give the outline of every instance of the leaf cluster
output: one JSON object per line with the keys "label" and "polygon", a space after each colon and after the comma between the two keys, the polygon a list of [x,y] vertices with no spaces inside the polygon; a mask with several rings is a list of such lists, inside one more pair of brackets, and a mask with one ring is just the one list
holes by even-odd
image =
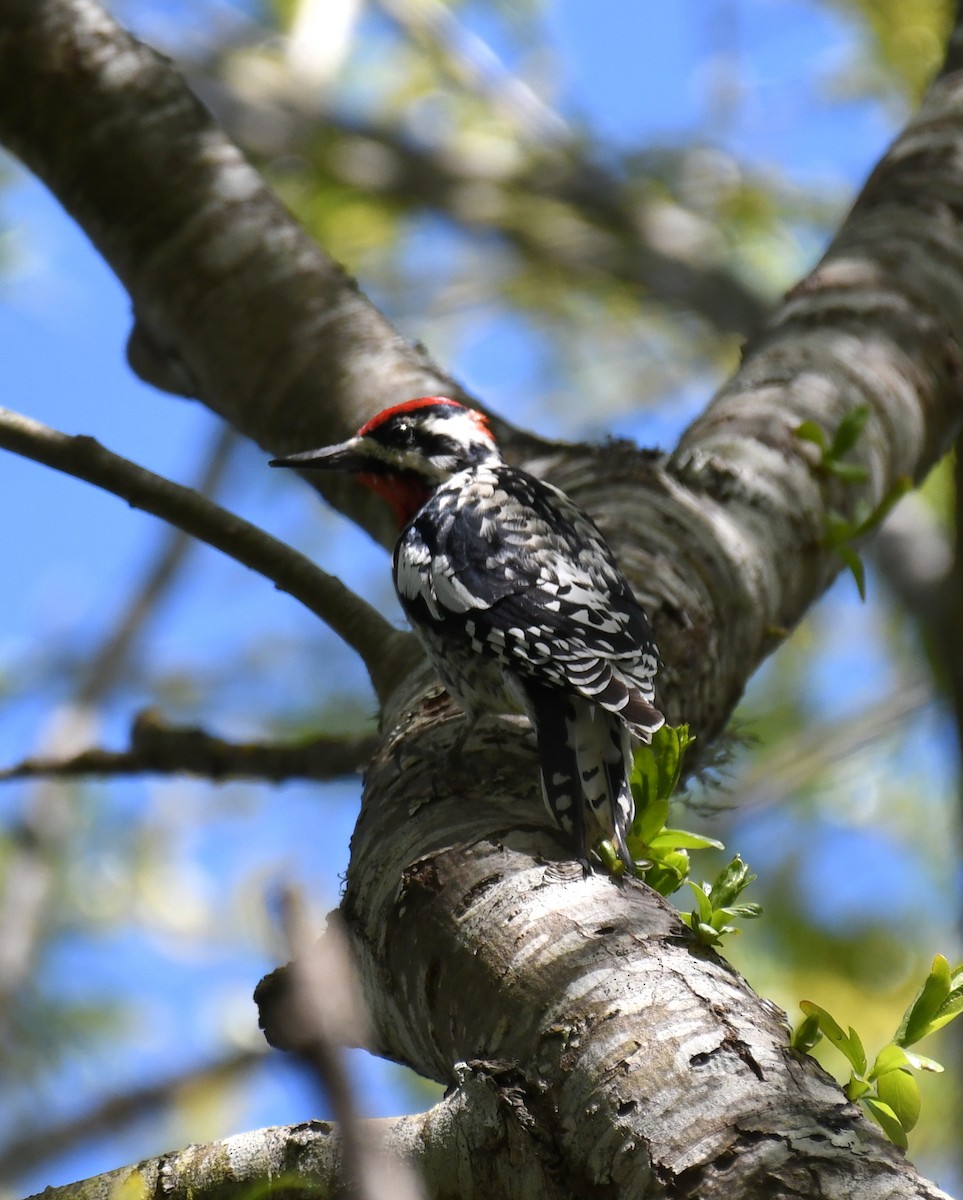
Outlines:
{"label": "leaf cluster", "polygon": [[924,982],[906,1011],[892,1040],[879,1051],[871,1067],[861,1039],[852,1026],[846,1031],[824,1008],[808,1000],[799,1004],[806,1017],[794,1031],[791,1043],[795,1049],[808,1053],[824,1036],[846,1059],[852,1069],[845,1088],[847,1097],[862,1104],[895,1144],[906,1149],[908,1133],[917,1125],[921,1108],[921,1094],[913,1070],[943,1072],[943,1066],[934,1060],[910,1051],[909,1047],[949,1023],[963,1012],[963,964],[951,969],[945,957],[937,955]]}
{"label": "leaf cluster", "polygon": [[729,864],[722,869],[712,883],[705,882],[698,884],[688,881],[696,900],[696,907],[689,913],[682,915],[682,919],[690,928],[699,942],[705,945],[717,946],[725,935],[742,932],[730,922],[734,919],[754,919],[762,914],[762,907],[756,903],[737,903],[739,896],[757,877],[738,854]]}
{"label": "leaf cluster", "polygon": [[666,827],[670,801],[680,782],[685,752],[694,741],[686,724],[675,727],[665,725],[653,735],[651,744],[640,746],[635,754],[629,781],[637,813],[627,839],[633,860],[632,872],[665,897],[678,890],[688,877],[690,868],[688,850],[723,849],[722,844],[714,839],[685,830]]}

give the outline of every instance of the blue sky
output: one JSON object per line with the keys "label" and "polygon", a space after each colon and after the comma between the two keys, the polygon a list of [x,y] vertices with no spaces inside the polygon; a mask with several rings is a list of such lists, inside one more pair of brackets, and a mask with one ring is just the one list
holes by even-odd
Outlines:
{"label": "blue sky", "polygon": [[[145,935],[146,921],[107,922],[99,945],[64,934],[45,969],[47,986],[91,998],[116,990],[136,996],[144,1007],[139,1026],[112,1049],[99,1042],[66,1062],[45,1104],[92,1103],[104,1085],[118,1087],[256,1035],[248,997],[258,977],[284,956],[255,911],[283,878],[299,878],[321,912],[336,903],[357,803],[356,782],[326,788],[206,789],[179,781],[163,785],[137,783],[99,793],[85,846],[95,845],[100,830],[147,811],[169,832],[171,805],[184,807],[176,845],[177,887],[195,886],[224,935],[191,942],[172,920],[164,933]],[[848,25],[820,6],[783,0],[654,0],[646,5],[554,0],[546,7],[547,52],[562,65],[553,105],[600,135],[613,150],[699,134],[764,170],[838,194],[842,206],[892,135],[894,114],[876,103],[826,104],[826,89],[854,49]],[[0,198],[10,258],[0,281],[0,333],[6,380],[4,403],[65,431],[91,433],[110,448],[181,482],[192,481],[216,423],[201,406],[160,394],[136,380],[123,361],[131,314],[126,296],[83,237],[40,185],[18,172]],[[0,709],[0,762],[12,761],[40,742],[48,717],[39,701],[17,696],[18,683],[38,669],[38,649],[70,652],[105,632],[161,535],[150,519],[86,485],[5,454],[0,472],[0,548],[9,584],[0,591],[0,678],[13,692]],[[148,635],[145,660],[159,672],[250,663],[224,687],[212,686],[217,732],[240,737],[258,732],[259,710],[283,695],[309,716],[323,673],[357,688],[361,672],[286,595],[210,550],[200,549],[197,589],[177,591]],[[232,508],[321,557],[356,589],[392,612],[387,558],[292,480],[267,471],[262,453],[246,446],[236,456],[225,492]],[[509,400],[543,348],[493,311],[485,334],[448,366],[495,405]],[[282,1058],[273,1055],[220,1132],[323,1115],[322,1104]],[[859,645],[837,638],[838,660],[814,669],[813,694],[844,710],[864,700],[853,680],[886,687],[891,678],[872,637]],[[88,1148],[16,1183],[18,1192],[66,1182],[160,1149],[157,1129],[140,1129]],[[708,395],[690,394],[660,412],[626,420],[620,432],[669,445]],[[359,1060],[369,1112],[389,1115],[413,1103],[395,1067]],[[197,5],[128,2],[121,8],[145,33],[176,29]],[[144,688],[135,681],[108,708],[101,737],[119,745]],[[749,845],[778,842],[780,817],[770,816],[744,833]],[[938,779],[947,779],[944,729],[932,727],[927,735]],[[839,855],[852,862],[851,845],[828,835],[824,870],[839,877]],[[887,839],[872,858],[873,833],[865,838],[868,869],[886,870],[895,850]],[[0,820],[18,814],[27,791],[0,788]],[[54,672],[38,691],[44,704],[67,698],[68,690]],[[498,45],[498,24],[469,7],[464,17]],[[199,1140],[208,1133],[171,1125],[167,1144]],[[836,588],[842,612],[859,610],[844,579]],[[727,63],[741,86],[726,100]],[[124,869],[106,850],[102,871]],[[179,713],[191,716],[191,699],[181,696]],[[705,67],[706,48],[716,52],[712,74]],[[261,640],[272,649],[259,655],[251,649]],[[0,1113],[0,1137],[13,1115]],[[833,891],[817,882],[814,896]]]}

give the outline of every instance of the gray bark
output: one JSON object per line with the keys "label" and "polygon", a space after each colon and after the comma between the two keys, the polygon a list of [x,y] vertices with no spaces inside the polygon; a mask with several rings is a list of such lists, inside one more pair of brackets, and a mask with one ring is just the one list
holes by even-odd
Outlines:
{"label": "gray bark", "polygon": [[[540,808],[532,744],[519,730],[483,725],[466,748],[462,769],[443,771],[438,760],[457,730],[456,714],[421,675],[391,697],[384,714],[384,739],[369,772],[342,910],[355,943],[380,1050],[457,1089],[436,1111],[393,1127],[423,1164],[431,1194],[534,1196],[941,1196],[844,1097],[817,1064],[790,1051],[783,1017],[714,954],[695,948],[669,907],[641,884],[580,877]],[[903,476],[919,480],[959,431],[963,279],[960,195],[963,172],[963,78],[947,72],[879,167],[820,266],[785,302],[746,353],[742,367],[667,459],[648,457],[631,446],[565,448],[499,425],[509,454],[559,483],[598,516],[653,619],[666,664],[660,696],[671,720],[688,720],[705,743],[722,728],[752,670],[792,628],[841,567],[825,540],[828,515],[878,503]],[[130,292],[138,315],[131,360],[157,382],[194,395],[271,450],[297,449],[338,438],[380,406],[422,392],[465,394],[387,324],[336,265],[306,238],[188,93],[168,63],[121,32],[91,0],[0,0],[0,135],[49,185],[88,232]],[[294,1166],[322,1195],[335,1167],[324,1127],[262,1134],[139,1168],[146,1193],[226,1193]],[[794,431],[802,420],[816,420],[829,435],[857,404],[872,414],[853,456],[869,469],[865,485],[831,481]],[[336,498],[357,519],[386,532],[358,492],[346,487]]]}

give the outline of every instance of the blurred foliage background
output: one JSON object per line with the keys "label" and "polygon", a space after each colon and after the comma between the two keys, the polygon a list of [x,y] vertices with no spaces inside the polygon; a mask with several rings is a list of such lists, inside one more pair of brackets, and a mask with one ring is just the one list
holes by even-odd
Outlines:
{"label": "blurred foliage background", "polygon": [[[495,409],[546,434],[585,439],[614,434],[668,447],[705,403],[772,302],[815,262],[866,174],[938,68],[951,17],[949,0],[651,0],[647,5],[550,0],[117,0],[111,11],[176,63],[294,212],[409,337],[418,339]],[[158,777],[0,783],[0,1186],[8,1196],[86,1176],[189,1141],[325,1114],[324,1101],[281,1055],[265,1055],[250,994],[259,976],[285,957],[273,913],[279,886],[299,882],[321,914],[337,900],[360,783],[216,783]],[[931,604],[956,567],[954,465],[948,462],[894,514],[870,555],[867,602],[845,576],[751,683],[737,717],[730,764],[712,786],[693,791],[681,823],[717,835],[759,873],[750,895],[767,910],[726,951],[752,983],[798,1019],[799,999],[818,1001],[874,1048],[888,1038],[935,952],[959,959],[959,782],[954,637]],[[124,747],[137,712],[254,743],[371,731],[373,702],[356,662],[318,623],[258,578],[82,485],[7,456],[0,472],[0,537],[7,585],[0,596],[0,766],[34,755],[64,756],[89,745]],[[126,298],[52,200],[9,161],[0,178],[0,324],[11,404],[204,490],[302,548],[396,617],[386,556],[199,408],[142,386],[123,366]],[[948,1189],[961,1184],[958,1093],[963,1054],[948,1041],[933,1050],[952,1070],[923,1080],[924,1112],[910,1154]],[[394,1066],[352,1056],[370,1114],[428,1106],[439,1091]],[[693,871],[709,879],[720,864],[709,857]]]}

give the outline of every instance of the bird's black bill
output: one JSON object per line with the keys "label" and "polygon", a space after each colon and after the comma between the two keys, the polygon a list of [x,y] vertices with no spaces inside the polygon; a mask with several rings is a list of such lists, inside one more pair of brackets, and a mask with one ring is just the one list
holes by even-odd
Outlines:
{"label": "bird's black bill", "polygon": [[357,451],[353,440],[348,442],[270,460],[269,466],[299,469],[317,469],[350,472],[362,470],[367,462],[366,457]]}

